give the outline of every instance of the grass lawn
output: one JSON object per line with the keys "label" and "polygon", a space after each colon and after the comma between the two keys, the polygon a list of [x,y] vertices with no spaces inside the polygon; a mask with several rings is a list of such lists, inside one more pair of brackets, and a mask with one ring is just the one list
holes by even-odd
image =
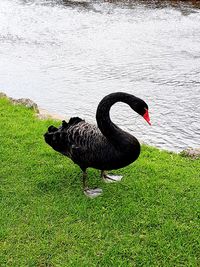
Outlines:
{"label": "grass lawn", "polygon": [[124,176],[122,183],[106,184],[100,180],[98,170],[89,169],[89,184],[101,187],[103,191],[103,195],[95,199],[86,198],[82,191],[81,172],[78,166],[74,165],[70,160],[51,149],[43,140],[43,134],[51,123],[59,126],[59,122],[47,120],[43,121],[36,118],[33,111],[22,106],[15,106],[9,103],[7,99],[0,99],[0,187],[1,198],[0,247],[1,253],[0,266],[34,266],[38,267],[47,266],[51,267],[56,266],[66,267],[71,266],[89,267],[94,266],[167,266],[200,266],[200,160],[194,160],[146,146],[142,146],[142,152],[138,160],[129,166],[116,172]]}

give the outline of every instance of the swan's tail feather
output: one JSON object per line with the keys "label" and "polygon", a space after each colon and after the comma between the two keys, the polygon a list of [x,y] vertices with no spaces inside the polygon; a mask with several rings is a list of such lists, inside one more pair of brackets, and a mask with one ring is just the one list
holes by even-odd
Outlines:
{"label": "swan's tail feather", "polygon": [[48,132],[51,133],[55,132],[59,129],[57,128],[52,125],[48,127]]}
{"label": "swan's tail feather", "polygon": [[84,120],[78,117],[74,117],[70,118],[70,119],[68,123],[68,125],[71,125],[69,126],[77,124],[82,121],[84,121]]}
{"label": "swan's tail feather", "polygon": [[53,149],[67,155],[71,152],[72,146],[75,145],[76,147],[76,143],[78,139],[77,134],[78,132],[79,134],[79,129],[77,133],[77,131],[76,125],[81,122],[85,121],[78,117],[74,117],[70,118],[69,123],[64,120],[62,121],[62,125],[58,128],[52,125],[48,127],[48,131],[44,134],[44,136],[46,143],[50,145]]}
{"label": "swan's tail feather", "polygon": [[69,122],[66,122],[64,119],[62,122],[62,129],[66,129],[65,130],[71,126],[75,125],[82,121],[84,121],[84,120],[78,117],[73,117],[71,118],[70,118]]}

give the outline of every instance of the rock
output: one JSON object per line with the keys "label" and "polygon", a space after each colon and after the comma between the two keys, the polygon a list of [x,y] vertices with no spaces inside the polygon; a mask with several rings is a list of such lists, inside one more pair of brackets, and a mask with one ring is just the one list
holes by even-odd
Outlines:
{"label": "rock", "polygon": [[5,93],[1,92],[0,93],[0,98],[7,98],[9,101],[15,105],[23,105],[34,110],[36,112],[36,116],[40,119],[46,119],[61,120],[65,120],[67,119],[63,116],[58,114],[50,113],[46,110],[38,107],[38,106],[35,102],[28,98],[25,98],[15,99],[11,97],[8,97]]}
{"label": "rock", "polygon": [[184,150],[180,153],[182,156],[189,157],[193,159],[199,159],[200,157],[200,148],[188,148]]}
{"label": "rock", "polygon": [[36,103],[30,99],[26,98],[22,98],[18,99],[9,98],[13,104],[18,105],[20,104],[32,109],[36,111],[36,112],[40,112],[39,111],[38,107]]}
{"label": "rock", "polygon": [[7,95],[5,93],[1,92],[0,93],[0,98],[7,98]]}
{"label": "rock", "polygon": [[38,113],[39,111],[39,109],[36,103],[30,99],[26,98],[15,99],[11,97],[8,97],[5,93],[1,92],[0,93],[0,98],[6,98],[10,101],[15,105],[19,105],[20,104],[32,109]]}
{"label": "rock", "polygon": [[43,120],[47,119],[60,120],[66,120],[66,119],[65,117],[58,114],[50,113],[46,110],[44,109],[39,108],[39,110],[37,116],[39,119],[45,119]]}

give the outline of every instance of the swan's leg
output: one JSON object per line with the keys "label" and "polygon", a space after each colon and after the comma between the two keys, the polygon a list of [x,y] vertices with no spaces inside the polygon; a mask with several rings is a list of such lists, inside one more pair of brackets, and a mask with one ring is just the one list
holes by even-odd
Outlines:
{"label": "swan's leg", "polygon": [[87,183],[87,172],[85,171],[83,171],[83,189],[86,190],[84,189],[88,188]]}
{"label": "swan's leg", "polygon": [[87,175],[86,171],[83,171],[83,186],[84,194],[88,197],[93,198],[97,197],[102,194],[103,191],[101,190],[103,189],[97,188],[92,189],[88,188],[87,183]]}
{"label": "swan's leg", "polygon": [[105,172],[107,171],[102,170],[101,173],[101,178],[107,183],[117,182],[122,181],[120,180],[124,177],[123,176],[119,175],[110,175]]}

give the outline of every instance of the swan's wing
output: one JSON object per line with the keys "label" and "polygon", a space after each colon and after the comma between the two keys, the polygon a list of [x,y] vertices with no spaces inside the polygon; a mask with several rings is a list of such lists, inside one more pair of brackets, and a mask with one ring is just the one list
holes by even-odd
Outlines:
{"label": "swan's wing", "polygon": [[98,128],[94,125],[88,123],[82,120],[77,123],[71,125],[66,128],[62,128],[61,131],[62,132],[66,135],[66,142],[70,145],[72,149],[80,149],[84,150],[82,151],[95,149],[95,148],[101,140],[102,141],[103,136]]}
{"label": "swan's wing", "polygon": [[94,125],[90,124],[79,118],[71,118],[68,123],[63,120],[62,126],[58,128],[53,127],[49,127],[49,132],[45,135],[45,139],[48,144],[55,150],[70,158],[81,167],[91,166],[91,164],[96,158],[97,162],[102,156],[102,151],[105,146],[107,146],[107,139],[102,134],[98,128]]}

